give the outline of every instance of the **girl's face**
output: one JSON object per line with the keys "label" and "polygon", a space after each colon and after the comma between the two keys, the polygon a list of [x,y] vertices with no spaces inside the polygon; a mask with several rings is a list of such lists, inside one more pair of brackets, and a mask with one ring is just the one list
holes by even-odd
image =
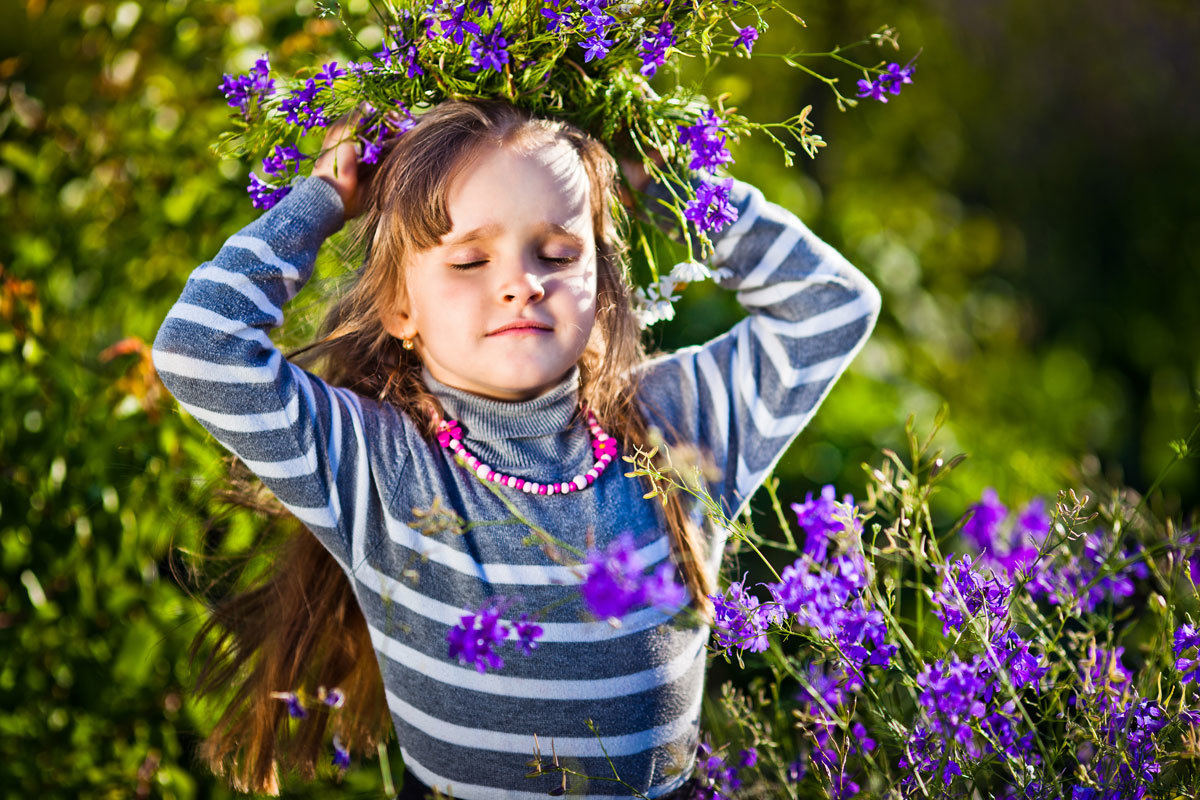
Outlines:
{"label": "girl's face", "polygon": [[433,377],[445,384],[494,399],[514,401],[534,398],[560,382],[579,360],[591,334],[595,318],[597,267],[587,174],[570,144],[560,142],[524,152],[506,147],[486,150],[460,173],[450,188],[447,199],[452,228],[435,247],[412,255],[406,274],[406,297],[384,322],[392,336],[415,339],[418,352]]}

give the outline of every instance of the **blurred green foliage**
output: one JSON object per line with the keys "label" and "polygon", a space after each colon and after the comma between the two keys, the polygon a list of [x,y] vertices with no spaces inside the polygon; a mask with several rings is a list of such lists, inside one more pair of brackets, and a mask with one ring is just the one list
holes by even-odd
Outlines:
{"label": "blurred green foliage", "polygon": [[[731,62],[708,82],[756,120],[779,120],[812,103],[814,123],[830,145],[815,159],[782,170],[774,144],[752,139],[735,146],[736,173],[797,214],[873,279],[884,293],[884,315],[874,336],[780,467],[783,498],[797,498],[829,481],[852,493],[864,484],[861,463],[899,442],[909,413],[928,423],[943,400],[952,410],[942,446],[972,456],[936,511],[955,517],[990,484],[1012,505],[1070,484],[1076,463],[1144,489],[1172,456],[1166,442],[1191,430],[1200,375],[1200,192],[1200,109],[1189,87],[1200,83],[1193,47],[1200,25],[1189,0],[1101,1],[1087,12],[1024,0],[965,3],[925,0],[899,8],[878,0],[853,0],[795,8],[810,24],[804,29],[777,14],[750,59]],[[263,51],[285,75],[322,53],[345,58],[337,28],[308,2],[27,2],[0,8],[0,411],[0,785],[5,797],[204,797],[230,794],[194,762],[194,747],[212,717],[188,699],[191,674],[185,651],[202,609],[171,576],[170,548],[194,545],[208,516],[220,449],[199,427],[181,417],[155,380],[146,349],[189,272],[256,215],[244,191],[249,164],[216,161],[207,148],[226,127],[229,111],[217,88],[223,72],[245,71]],[[898,28],[902,50],[855,53],[862,62],[901,60],[920,50],[916,83],[887,105],[866,101],[843,115],[826,86],[786,68],[772,54],[823,50],[859,39],[885,22]],[[733,298],[708,287],[693,287],[656,342],[667,348],[692,343],[726,329],[739,315]],[[346,785],[297,787],[291,796],[379,795],[380,772],[373,767],[352,769]],[[1182,462],[1164,484],[1167,510],[1195,508],[1200,492],[1195,462]],[[803,60],[848,87],[858,77],[827,58]],[[299,340],[311,328],[301,299],[287,334]],[[253,519],[232,522],[230,542],[252,538]],[[366,0],[354,0],[348,11],[365,15]]]}

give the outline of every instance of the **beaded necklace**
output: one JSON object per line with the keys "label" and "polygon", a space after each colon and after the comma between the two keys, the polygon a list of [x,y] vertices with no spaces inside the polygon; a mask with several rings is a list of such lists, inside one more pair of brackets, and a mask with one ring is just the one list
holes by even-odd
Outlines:
{"label": "beaded necklace", "polygon": [[601,429],[592,411],[583,405],[591,437],[591,444],[596,461],[590,470],[566,482],[538,483],[503,474],[494,470],[471,453],[462,442],[464,436],[461,424],[454,420],[437,419],[438,441],[441,446],[449,450],[456,456],[455,460],[484,480],[537,495],[565,494],[581,490],[593,484],[617,455],[617,441]]}

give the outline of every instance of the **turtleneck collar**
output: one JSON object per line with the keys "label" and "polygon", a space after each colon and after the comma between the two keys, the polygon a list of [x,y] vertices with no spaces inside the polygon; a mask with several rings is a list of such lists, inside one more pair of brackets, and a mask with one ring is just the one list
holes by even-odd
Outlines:
{"label": "turtleneck collar", "polygon": [[423,368],[423,378],[427,387],[441,402],[448,417],[461,422],[467,439],[482,442],[496,442],[500,440],[546,436],[566,432],[576,414],[579,397],[579,369],[576,365],[567,375],[564,380],[538,397],[525,401],[505,401],[488,398],[446,385],[433,377],[427,368]]}

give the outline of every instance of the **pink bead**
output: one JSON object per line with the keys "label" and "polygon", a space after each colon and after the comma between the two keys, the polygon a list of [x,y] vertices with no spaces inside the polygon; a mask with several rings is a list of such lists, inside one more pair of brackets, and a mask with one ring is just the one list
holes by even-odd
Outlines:
{"label": "pink bead", "polygon": [[589,486],[595,482],[597,476],[590,472],[584,477]]}
{"label": "pink bead", "polygon": [[522,479],[517,478],[515,482],[515,487],[519,490],[523,489],[526,482]]}
{"label": "pink bead", "polygon": [[536,492],[540,495],[544,495],[547,494],[547,487],[544,485],[540,485],[538,488],[538,492]]}

